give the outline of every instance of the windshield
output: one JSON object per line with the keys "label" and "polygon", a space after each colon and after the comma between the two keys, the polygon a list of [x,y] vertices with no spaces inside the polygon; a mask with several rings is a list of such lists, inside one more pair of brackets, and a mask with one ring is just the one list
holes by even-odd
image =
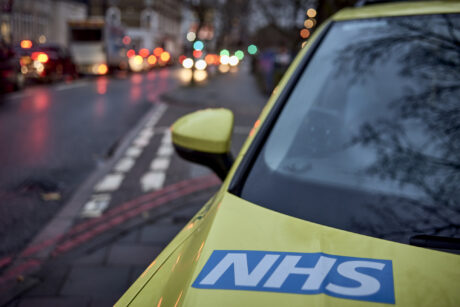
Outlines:
{"label": "windshield", "polygon": [[102,39],[102,29],[72,29],[71,32],[72,37],[72,41],[81,42],[100,42]]}
{"label": "windshield", "polygon": [[371,19],[335,23],[326,36],[310,61],[283,109],[252,169],[240,195],[245,199],[276,211],[317,223],[367,235],[405,243],[418,234],[454,237],[460,236],[460,51],[460,15],[432,15],[397,18]]}

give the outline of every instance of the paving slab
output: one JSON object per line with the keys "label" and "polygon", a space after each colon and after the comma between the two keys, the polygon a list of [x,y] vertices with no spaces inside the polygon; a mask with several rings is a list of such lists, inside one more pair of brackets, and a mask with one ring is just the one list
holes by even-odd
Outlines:
{"label": "paving slab", "polygon": [[116,266],[125,265],[147,265],[156,258],[163,248],[162,246],[148,245],[126,244],[114,244],[110,249],[107,260],[107,265],[118,265]]}
{"label": "paving slab", "polygon": [[141,231],[140,238],[140,242],[165,246],[176,236],[183,226],[182,225],[166,224],[155,224],[149,225],[144,227]]}
{"label": "paving slab", "polygon": [[46,297],[50,297],[59,295],[60,290],[70,270],[70,265],[66,264],[49,263],[44,266],[38,275],[38,280],[37,285],[32,288],[28,292],[28,296],[32,297],[37,296]]}
{"label": "paving slab", "polygon": [[67,298],[55,297],[43,297],[39,298],[30,298],[22,300],[16,307],[78,307],[85,306],[89,303],[89,299],[81,297],[81,298],[72,297]]}
{"label": "paving slab", "polygon": [[74,264],[87,265],[103,265],[106,261],[109,248],[108,247],[104,247],[97,250],[90,252],[74,261]]}
{"label": "paving slab", "polygon": [[136,229],[122,236],[117,242],[120,243],[133,243],[138,241],[139,239],[139,235],[140,231],[137,229]]}
{"label": "paving slab", "polygon": [[108,266],[104,267],[98,266],[75,265],[72,269],[61,291],[60,295],[65,296],[77,296],[93,298],[98,298],[111,299],[115,300],[120,297],[127,288],[129,279],[130,269],[129,267],[119,266]]}

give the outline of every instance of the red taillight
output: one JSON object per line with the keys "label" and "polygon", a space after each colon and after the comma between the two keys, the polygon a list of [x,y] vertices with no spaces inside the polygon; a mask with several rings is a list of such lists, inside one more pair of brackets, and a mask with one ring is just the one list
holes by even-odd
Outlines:
{"label": "red taillight", "polygon": [[139,56],[140,54],[143,58],[147,58],[149,55],[149,50],[145,48],[143,48],[139,50]]}
{"label": "red taillight", "polygon": [[136,55],[134,50],[132,49],[131,49],[127,51],[127,57],[130,58],[134,57]]}
{"label": "red taillight", "polygon": [[164,52],[163,48],[159,47],[158,47],[153,50],[153,54],[157,57],[160,57],[163,52]]}
{"label": "red taillight", "polygon": [[157,63],[157,59],[154,55],[150,55],[147,60],[150,65],[155,65]]}
{"label": "red taillight", "polygon": [[160,58],[162,62],[167,63],[170,59],[170,55],[167,51],[163,51],[165,52],[161,53]]}
{"label": "red taillight", "polygon": [[43,52],[33,52],[31,55],[32,60],[37,61],[43,64],[48,62],[49,60],[49,58],[47,54]]}
{"label": "red taillight", "polygon": [[47,63],[49,59],[48,55],[44,53],[42,53],[38,55],[37,60],[41,63]]}
{"label": "red taillight", "polygon": [[33,41],[27,40],[22,40],[20,43],[21,48],[25,49],[29,49],[32,48],[33,43],[31,42]]}

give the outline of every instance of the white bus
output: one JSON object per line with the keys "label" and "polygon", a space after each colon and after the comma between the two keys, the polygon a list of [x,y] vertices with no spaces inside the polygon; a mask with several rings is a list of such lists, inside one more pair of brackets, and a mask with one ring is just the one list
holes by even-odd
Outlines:
{"label": "white bus", "polygon": [[123,28],[106,24],[103,19],[90,20],[75,22],[69,22],[70,35],[69,36],[70,40],[69,44],[71,53],[74,61],[77,67],[78,72],[84,74],[97,74],[102,75],[114,70],[120,69],[124,70],[128,68],[128,60],[126,54],[126,48],[123,43],[123,38],[125,34]]}

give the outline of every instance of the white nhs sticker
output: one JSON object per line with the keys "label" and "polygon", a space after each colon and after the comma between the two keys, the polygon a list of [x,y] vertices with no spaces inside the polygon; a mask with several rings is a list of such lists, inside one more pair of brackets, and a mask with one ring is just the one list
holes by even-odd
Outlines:
{"label": "white nhs sticker", "polygon": [[319,253],[300,253],[255,251],[215,250],[210,257],[192,286],[196,288],[242,290],[293,293],[309,295],[323,293],[327,295],[342,298],[374,302],[395,304],[392,262],[388,260],[349,257]]}

